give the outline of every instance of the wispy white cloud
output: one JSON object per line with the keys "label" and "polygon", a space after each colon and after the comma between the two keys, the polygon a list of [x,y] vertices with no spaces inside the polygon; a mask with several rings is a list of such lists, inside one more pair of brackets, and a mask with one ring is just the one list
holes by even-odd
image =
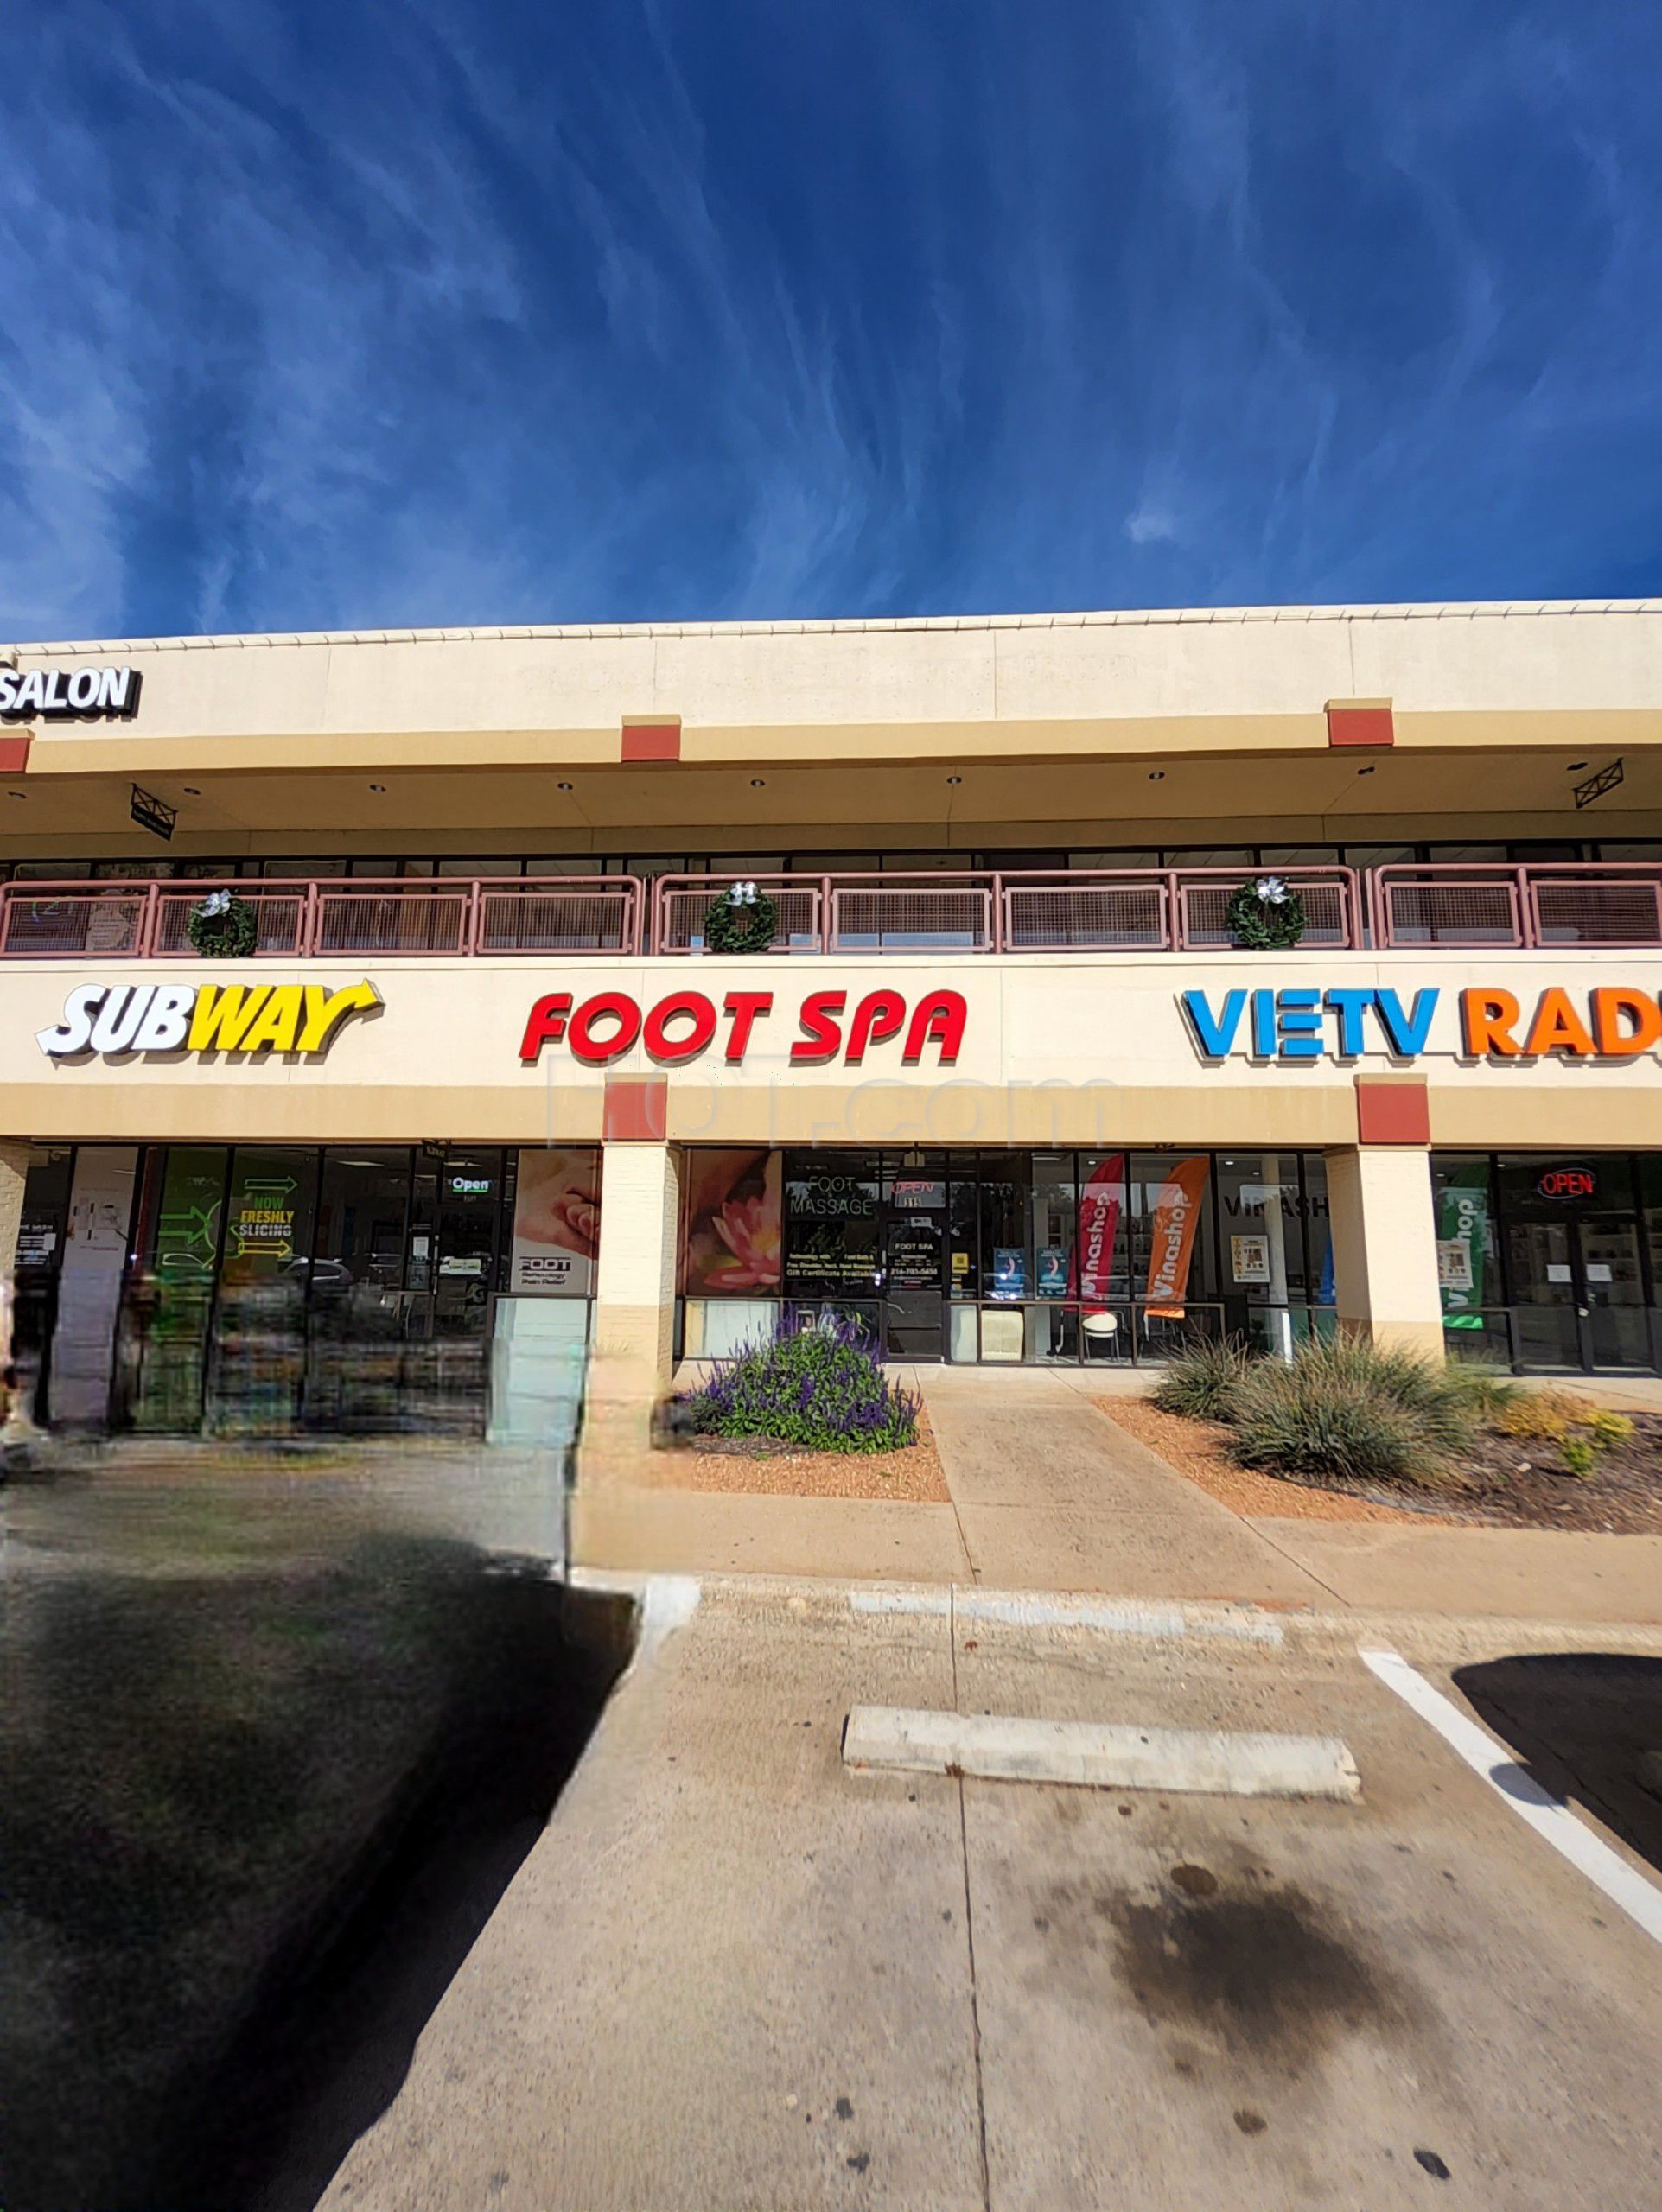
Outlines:
{"label": "wispy white cloud", "polygon": [[755,22],[739,0],[631,0],[598,12],[447,0],[238,0],[62,1],[14,41],[0,165],[0,633],[628,618],[1644,588],[1662,476],[1662,169],[1646,106],[1662,33],[1610,0],[1494,21],[1477,0],[1370,18],[1288,0],[1245,14],[1217,0],[1079,1],[1016,18],[993,0],[915,16],[869,0]]}

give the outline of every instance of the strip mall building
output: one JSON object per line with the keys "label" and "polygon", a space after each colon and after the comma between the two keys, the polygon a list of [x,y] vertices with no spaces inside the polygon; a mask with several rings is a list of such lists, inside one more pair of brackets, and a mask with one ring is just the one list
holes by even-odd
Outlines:
{"label": "strip mall building", "polygon": [[1662,603],[1244,610],[936,621],[223,638],[22,646],[1,657],[0,1255],[16,1262],[17,1350],[43,1421],[127,1431],[533,1431],[544,1354],[589,1339],[596,1414],[637,1428],[678,1359],[720,1354],[784,1318],[855,1310],[900,1358],[1012,1363],[1157,1361],[1194,1331],[1243,1331],[1277,1349],[1332,1325],[1535,1370],[1656,1370],[1662,1342]]}

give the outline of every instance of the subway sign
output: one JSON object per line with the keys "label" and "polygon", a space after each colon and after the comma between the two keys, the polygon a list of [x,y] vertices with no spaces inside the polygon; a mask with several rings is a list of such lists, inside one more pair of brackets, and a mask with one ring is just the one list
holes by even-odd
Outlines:
{"label": "subway sign", "polygon": [[60,1022],[35,1034],[41,1051],[52,1059],[150,1053],[222,1053],[246,1058],[266,1052],[318,1058],[350,1017],[378,1011],[383,1002],[377,988],[366,980],[336,990],[326,985],[230,982],[224,984],[83,984],[67,993]]}
{"label": "subway sign", "polygon": [[131,719],[137,711],[142,681],[140,672],[131,667],[83,666],[71,671],[0,668],[0,722],[81,720]]}
{"label": "subway sign", "polygon": [[1554,984],[1526,1000],[1505,988],[1474,987],[1449,994],[1432,987],[1405,994],[1386,988],[1354,987],[1232,989],[1219,995],[1188,989],[1177,1000],[1200,1058],[1214,1065],[1235,1053],[1255,1060],[1289,1063],[1353,1059],[1372,1052],[1409,1061],[1433,1050],[1470,1059],[1499,1060],[1557,1056],[1581,1060],[1625,1060],[1652,1052],[1662,1040],[1662,1001],[1656,992],[1621,984],[1574,992]]}

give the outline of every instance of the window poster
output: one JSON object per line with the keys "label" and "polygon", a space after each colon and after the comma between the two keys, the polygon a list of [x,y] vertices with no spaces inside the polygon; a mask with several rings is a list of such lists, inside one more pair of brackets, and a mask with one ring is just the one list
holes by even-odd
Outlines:
{"label": "window poster", "polygon": [[783,1199],[782,1155],[777,1149],[754,1147],[691,1149],[685,1156],[686,1231],[682,1256],[682,1288],[691,1295],[776,1292],[780,1283]]}
{"label": "window poster", "polygon": [[600,1151],[595,1147],[522,1148],[519,1155],[513,1239],[511,1287],[513,1294],[588,1295],[592,1292],[600,1226]]}
{"label": "window poster", "polygon": [[1469,1293],[1476,1287],[1471,1244],[1463,1237],[1438,1238],[1436,1245],[1440,1287],[1446,1292]]}
{"label": "window poster", "polygon": [[1270,1239],[1266,1235],[1231,1235],[1232,1274],[1236,1283],[1245,1285],[1268,1285],[1271,1280]]}

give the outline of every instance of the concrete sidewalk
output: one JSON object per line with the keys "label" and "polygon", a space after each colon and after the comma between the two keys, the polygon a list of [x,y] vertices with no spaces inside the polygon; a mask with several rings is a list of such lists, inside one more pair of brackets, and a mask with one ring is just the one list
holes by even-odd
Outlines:
{"label": "concrete sidewalk", "polygon": [[1471,1613],[1614,1623],[1662,1622],[1662,1537],[1243,1517],[1200,1490],[1098,1410],[1082,1376],[1024,1370],[1012,1375],[947,1367],[911,1370],[906,1379],[924,1391],[952,1502],[949,1505],[720,1494],[623,1486],[580,1491],[573,1505],[574,1558],[587,1566],[631,1571],[850,1578],[1304,1607]]}
{"label": "concrete sidewalk", "polygon": [[[1662,2135],[1652,2072],[1662,2027],[1655,1947],[1359,1663],[1349,1622],[1265,1616],[1266,1643],[1180,1619],[1165,1635],[953,1619],[946,1604],[873,1608],[873,1592],[750,1581],[709,1588],[691,1620],[631,1670],[558,1808],[421,2035],[393,2101],[350,2151],[322,2201],[328,2212],[797,2212],[882,2204],[927,2212],[1164,2212],[1199,2205],[1232,2212],[1318,2202],[1389,2212],[1424,2193],[1469,2212],[1662,2202]],[[1365,1779],[1360,1806],[1192,1798],[845,1771],[837,1755],[842,1719],[854,1703],[1342,1733]],[[1424,1631],[1398,1639],[1418,1665],[1440,1664]],[[1486,1649],[1469,1624],[1449,1648]]]}

